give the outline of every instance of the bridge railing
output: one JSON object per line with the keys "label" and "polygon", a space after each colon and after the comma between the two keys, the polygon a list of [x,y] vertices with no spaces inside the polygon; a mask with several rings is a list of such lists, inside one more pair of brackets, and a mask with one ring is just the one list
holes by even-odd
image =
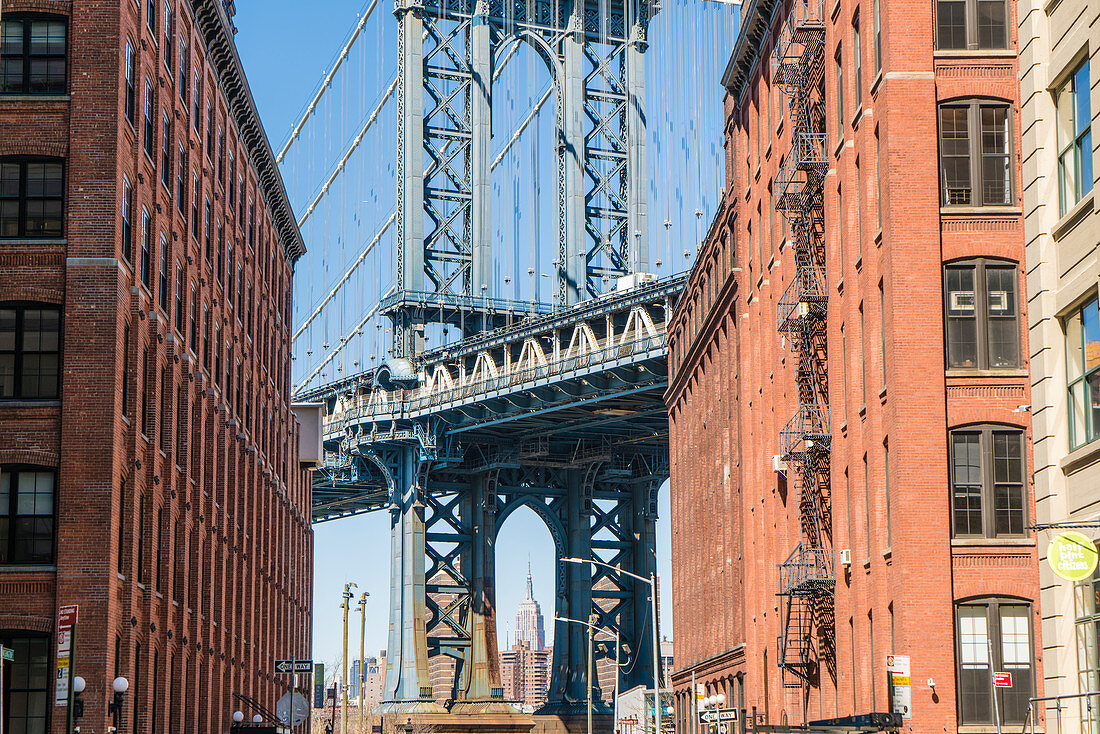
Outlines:
{"label": "bridge railing", "polygon": [[554,377],[665,348],[666,340],[664,333],[619,344],[608,345],[603,348],[549,362],[544,365],[513,370],[501,375],[441,389],[419,388],[389,391],[377,389],[365,395],[357,397],[353,405],[334,415],[325,417],[326,430],[348,421],[400,413],[411,413],[466,400],[474,396],[512,389],[520,385]]}

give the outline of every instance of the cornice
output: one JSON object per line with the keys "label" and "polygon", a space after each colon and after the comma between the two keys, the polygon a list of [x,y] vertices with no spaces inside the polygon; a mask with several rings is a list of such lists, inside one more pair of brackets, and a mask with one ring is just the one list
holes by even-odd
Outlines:
{"label": "cornice", "polygon": [[237,125],[251,161],[256,170],[266,204],[271,212],[284,252],[292,264],[305,253],[305,247],[276,162],[261,121],[233,40],[234,27],[222,0],[189,0],[198,27],[205,42],[209,60],[216,70],[232,116]]}

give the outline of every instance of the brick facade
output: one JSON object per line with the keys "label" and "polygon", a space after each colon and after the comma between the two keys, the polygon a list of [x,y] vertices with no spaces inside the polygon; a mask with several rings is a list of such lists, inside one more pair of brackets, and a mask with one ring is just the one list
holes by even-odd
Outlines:
{"label": "brick facade", "polygon": [[[777,330],[777,310],[796,273],[790,227],[776,206],[780,165],[791,153],[793,124],[783,88],[774,81],[774,47],[792,5],[756,0],[743,8],[742,30],[725,75],[727,187],[722,205],[697,255],[688,288],[670,327],[670,439],[672,447],[673,595],[677,630],[677,728],[691,732],[689,686],[694,680],[772,725],[890,710],[885,658],[892,653],[912,657],[912,713],[906,731],[957,731],[961,722],[956,693],[956,604],[998,599],[1027,608],[1031,677],[1042,681],[1035,538],[1024,530],[1015,537],[962,537],[952,529],[952,430],[1022,432],[1024,526],[1033,522],[1023,254],[1015,6],[1007,2],[1007,50],[936,50],[934,3],[826,0],[817,16],[823,27],[823,77],[812,86],[827,136],[821,226],[827,294],[825,377],[831,446],[826,497],[821,511],[836,588],[814,617],[808,682],[776,665],[786,621],[777,568],[800,543],[799,489],[780,451],[780,433],[799,407],[790,337]],[[1015,334],[1019,342],[1018,367],[946,368],[945,265],[980,259],[1015,269]],[[938,104],[966,99],[992,100],[1008,109],[1010,198],[1001,205],[941,205]],[[1018,695],[1041,695],[1041,683],[1023,683]],[[852,58],[857,24],[860,30],[859,78]],[[873,15],[880,14],[881,40],[875,41]],[[840,563],[841,550],[850,551],[851,565]]]}
{"label": "brick facade", "polygon": [[[111,679],[120,674],[129,680],[122,731],[204,733],[225,729],[242,693],[271,708],[288,684],[271,670],[274,657],[310,656],[312,589],[309,473],[298,466],[298,427],[290,406],[289,346],[291,277],[303,245],[233,46],[231,18],[220,0],[79,0],[4,0],[3,21],[50,15],[67,24],[65,92],[48,95],[0,94],[0,164],[20,156],[61,158],[64,165],[64,211],[61,237],[0,239],[0,310],[18,302],[60,307],[59,399],[0,399],[0,469],[33,468],[55,473],[55,531],[50,564],[0,565],[0,634],[12,639],[34,631],[49,636],[48,732],[66,731],[65,706],[53,706],[54,627],[59,605],[80,605],[73,668],[87,683],[83,731],[105,732]],[[123,246],[124,177],[133,189],[132,253]],[[126,118],[127,44],[133,50],[134,123]],[[151,91],[152,156],[145,155],[145,80]],[[165,38],[165,10],[172,13],[170,53]],[[162,180],[166,120],[169,175]],[[148,212],[147,253],[142,249],[143,211]],[[209,260],[205,241],[207,221],[213,221]],[[201,225],[192,229],[195,193]],[[208,101],[215,129],[208,139]]]}

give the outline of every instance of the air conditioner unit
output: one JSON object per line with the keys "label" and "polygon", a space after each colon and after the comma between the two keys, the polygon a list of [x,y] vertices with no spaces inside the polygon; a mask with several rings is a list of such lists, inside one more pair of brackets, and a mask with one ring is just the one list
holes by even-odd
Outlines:
{"label": "air conditioner unit", "polygon": [[787,466],[781,454],[776,454],[772,456],[772,471],[777,473],[786,474]]}
{"label": "air conditioner unit", "polygon": [[851,549],[843,549],[839,551],[839,560],[842,566],[851,566]]}
{"label": "air conditioner unit", "polygon": [[804,301],[799,301],[797,308],[797,313],[798,317],[803,318],[807,318],[809,315],[809,303]]}

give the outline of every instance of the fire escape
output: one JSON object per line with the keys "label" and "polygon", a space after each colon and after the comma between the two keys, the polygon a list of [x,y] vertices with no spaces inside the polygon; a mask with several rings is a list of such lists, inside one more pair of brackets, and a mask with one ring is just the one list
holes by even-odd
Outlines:
{"label": "fire escape", "polygon": [[794,0],[774,48],[773,81],[783,88],[788,103],[792,144],[775,179],[776,207],[788,221],[796,272],[778,304],[777,329],[785,336],[793,352],[799,409],[781,431],[780,448],[797,504],[800,523],[800,541],[779,568],[779,595],[785,599],[777,659],[786,687],[800,687],[816,680],[820,661],[833,666],[833,605],[835,577],[830,535],[830,462],[831,440],[828,398],[827,333],[828,299],[824,234],[823,184],[828,165],[824,104],[825,30],[823,0]]}

